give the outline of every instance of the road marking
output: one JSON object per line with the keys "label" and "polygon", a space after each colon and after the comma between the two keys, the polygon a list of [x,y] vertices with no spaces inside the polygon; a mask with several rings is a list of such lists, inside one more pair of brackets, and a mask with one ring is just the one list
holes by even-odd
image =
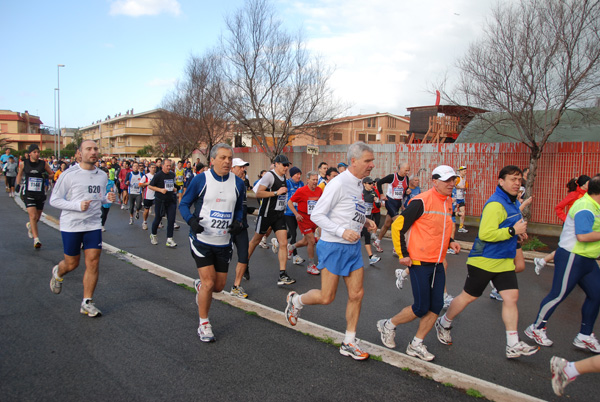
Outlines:
{"label": "road marking", "polygon": [[[474,389],[478,391],[487,399],[500,402],[531,401],[543,401],[543,400],[472,376],[429,362],[365,341],[361,341],[361,348],[373,355],[381,356],[382,361],[393,366],[401,368],[408,368],[424,377],[428,377],[439,383],[451,383],[457,388],[465,390]],[[264,318],[293,330],[320,338],[331,338],[340,344],[343,340],[345,334],[300,318],[296,326],[291,328],[283,312],[284,301],[282,299],[282,310],[278,310],[268,307],[247,299],[241,299],[224,292],[212,294],[214,299],[225,302],[246,311],[251,311]],[[103,242],[103,248],[106,252],[135,266],[177,284],[183,284],[193,289],[194,279]],[[59,231],[59,220],[43,212],[40,221]],[[15,198],[15,202],[25,211],[24,205],[20,199]]]}

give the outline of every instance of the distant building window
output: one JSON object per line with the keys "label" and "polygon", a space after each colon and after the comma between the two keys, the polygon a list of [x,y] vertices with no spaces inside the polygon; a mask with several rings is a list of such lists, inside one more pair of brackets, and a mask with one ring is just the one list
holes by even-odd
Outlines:
{"label": "distant building window", "polygon": [[368,142],[375,142],[376,140],[376,134],[369,134],[368,137]]}
{"label": "distant building window", "polygon": [[388,128],[396,128],[396,119],[392,118],[393,117],[388,117],[387,119],[388,123],[388,125],[387,123]]}
{"label": "distant building window", "polygon": [[342,133],[334,133],[333,136],[333,140],[336,141],[342,141]]}
{"label": "distant building window", "polygon": [[317,139],[324,140],[328,139],[327,138],[327,134],[328,133],[324,132],[319,131],[317,134]]}
{"label": "distant building window", "polygon": [[396,136],[394,135],[388,135],[387,138],[387,142],[390,143],[395,143],[396,141]]}
{"label": "distant building window", "polygon": [[363,134],[359,133],[358,136],[358,140],[364,142],[366,142],[366,134],[362,133]]}
{"label": "distant building window", "polygon": [[372,127],[376,127],[377,125],[377,118],[368,118],[367,121],[367,127],[371,128]]}

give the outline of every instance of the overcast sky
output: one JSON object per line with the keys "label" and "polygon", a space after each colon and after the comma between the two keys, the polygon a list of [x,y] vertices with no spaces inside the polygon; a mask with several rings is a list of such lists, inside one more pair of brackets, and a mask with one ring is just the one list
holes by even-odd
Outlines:
{"label": "overcast sky", "polygon": [[[62,127],[81,127],[132,108],[136,113],[155,109],[182,74],[190,55],[198,55],[215,46],[224,27],[223,17],[242,6],[243,0],[64,0],[58,1],[32,0],[27,2],[3,1],[0,6],[3,59],[0,65],[0,108],[39,115],[46,126],[54,126],[55,90],[58,86],[58,64],[65,64],[60,70],[60,114]],[[436,98],[428,91],[448,70],[452,76],[454,62],[481,33],[482,25],[496,1],[489,0],[298,0],[273,0],[286,29],[293,31],[302,28],[309,46],[336,69],[331,82],[339,99],[352,105],[349,114],[388,112],[404,115],[407,107],[433,104]]]}

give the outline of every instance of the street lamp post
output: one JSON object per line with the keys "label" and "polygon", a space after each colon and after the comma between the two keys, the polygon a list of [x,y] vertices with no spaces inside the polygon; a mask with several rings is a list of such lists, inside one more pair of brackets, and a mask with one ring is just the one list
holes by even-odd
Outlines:
{"label": "street lamp post", "polygon": [[64,67],[66,66],[62,64],[58,64],[57,67],[57,87],[58,111],[57,116],[58,114],[58,159],[60,159],[60,151],[61,147],[60,142],[60,135],[61,131],[60,120],[60,67]]}
{"label": "street lamp post", "polygon": [[54,88],[54,93],[53,91],[54,97],[54,138],[53,142],[54,148],[54,154],[57,158],[58,160],[57,153],[58,149],[57,132],[56,107],[57,109],[56,101],[58,88]]}

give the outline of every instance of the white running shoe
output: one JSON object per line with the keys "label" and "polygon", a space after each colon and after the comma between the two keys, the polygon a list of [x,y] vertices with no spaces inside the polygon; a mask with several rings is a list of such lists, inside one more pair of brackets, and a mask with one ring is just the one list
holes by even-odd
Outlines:
{"label": "white running shoe", "polygon": [[286,300],[286,307],[284,312],[287,320],[291,326],[296,326],[300,313],[300,309],[296,307],[293,303],[293,297],[297,294],[294,290],[288,293]]}
{"label": "white running shoe", "polygon": [[381,340],[384,346],[392,349],[396,347],[395,340],[396,331],[394,327],[394,329],[389,329],[384,325],[387,321],[386,319],[382,319],[377,322],[377,328],[381,335]]}
{"label": "white running shoe", "polygon": [[306,261],[301,257],[298,255],[297,255],[293,257],[292,261],[294,265],[300,265]]}
{"label": "white running shoe", "polygon": [[94,317],[99,316],[101,315],[101,311],[97,308],[96,307],[92,300],[88,300],[87,302],[82,302],[81,305],[80,309],[80,313],[88,315],[90,317]]}
{"label": "white running shoe", "polygon": [[553,341],[548,338],[546,334],[546,328],[536,329],[533,324],[524,330],[525,335],[531,339],[539,345],[544,346],[552,346]]}
{"label": "white running shoe", "polygon": [[276,238],[272,238],[271,241],[272,247],[272,251],[275,255],[276,254],[278,253],[279,245],[278,240]]}
{"label": "white running shoe", "polygon": [[147,230],[148,228],[147,222],[143,222],[142,227],[143,230]]}
{"label": "white running shoe", "polygon": [[213,333],[211,324],[209,322],[205,322],[199,326],[198,331],[197,331],[201,341],[204,342],[214,342],[216,339]]}
{"label": "white running shoe", "polygon": [[593,333],[590,335],[588,339],[584,339],[585,336],[580,333],[574,338],[573,345],[582,349],[586,349],[586,348],[595,353],[600,353],[600,345],[598,341]]}
{"label": "white running shoe", "polygon": [[247,298],[248,296],[246,292],[244,291],[243,287],[239,286],[232,286],[230,293],[232,296],[240,298]]}
{"label": "white running shoe", "polygon": [[403,287],[403,284],[405,279],[406,279],[403,275],[403,274],[405,270],[403,269],[396,269],[395,271],[396,279],[396,286],[400,291]]}
{"label": "white running shoe", "polygon": [[383,249],[381,247],[380,241],[381,240],[377,239],[373,241],[373,245],[377,251],[377,252],[382,253],[383,251]]}
{"label": "white running shoe", "polygon": [[175,222],[174,223],[174,230],[178,230],[180,229],[180,225]]}
{"label": "white running shoe", "polygon": [[428,352],[427,347],[422,343],[417,346],[413,346],[411,341],[408,345],[406,352],[409,356],[417,357],[425,361],[432,361],[435,357],[432,353]]}
{"label": "white running shoe", "polygon": [[449,294],[446,294],[445,298],[444,296],[444,301],[443,308],[449,308],[450,305],[454,298],[454,297]]}
{"label": "white running shoe", "polygon": [[201,287],[201,280],[199,279],[195,279],[194,282],[194,288],[196,292],[195,299],[197,305],[199,305],[198,299],[198,295]]}
{"label": "white running shoe", "polygon": [[534,258],[534,262],[535,268],[534,268],[536,275],[540,275],[541,270],[545,267],[546,263],[546,261],[542,258]]}
{"label": "white running shoe", "polygon": [[468,230],[463,227],[464,228],[459,228],[457,231],[460,233],[468,233]]}
{"label": "white running shoe", "polygon": [[102,226],[102,232],[105,232],[106,231],[105,226]]}
{"label": "white running shoe", "polygon": [[129,221],[129,225],[133,225],[133,217],[130,217]]}
{"label": "white running shoe", "polygon": [[317,268],[315,264],[310,264],[307,268],[307,273],[311,274],[312,275],[320,275],[320,271]]}
{"label": "white running shoe", "polygon": [[268,249],[270,247],[267,244],[266,239],[267,238],[263,237],[260,242],[259,245],[260,247],[264,249]]}
{"label": "white running shoe", "polygon": [[451,328],[445,328],[441,323],[441,317],[440,317],[436,320],[435,324],[435,328],[439,342],[445,345],[452,345]]}
{"label": "white running shoe", "polygon": [[575,378],[571,379],[565,374],[565,369],[569,362],[566,359],[555,356],[553,356],[550,362],[552,377],[551,382],[553,390],[557,396],[562,396],[564,393],[564,388],[570,383],[575,380]]}
{"label": "white running shoe", "polygon": [[290,244],[288,244],[287,247],[288,252],[287,259],[290,260],[292,259],[294,248],[291,247],[294,247]]}
{"label": "white running shoe", "polygon": [[493,288],[490,293],[490,298],[499,301],[503,302],[503,298],[502,297],[499,293],[496,288]]}
{"label": "white running shoe", "polygon": [[534,354],[540,349],[539,346],[533,346],[529,345],[522,341],[519,341],[516,345],[512,346],[506,346],[506,358],[516,358],[522,356],[529,356]]}
{"label": "white running shoe", "polygon": [[26,226],[28,233],[28,237],[31,239],[33,239],[33,233],[32,235],[31,225],[29,221],[28,223],[27,221]]}
{"label": "white running shoe", "polygon": [[178,245],[174,242],[173,238],[168,238],[166,242],[166,247],[173,248],[174,248]]}
{"label": "white running shoe", "polygon": [[124,210],[125,209],[125,205],[123,204],[121,204],[121,210]]}
{"label": "white running shoe", "polygon": [[369,258],[369,263],[370,265],[374,265],[375,264],[381,260],[381,257],[375,255],[371,255],[373,256]]}
{"label": "white running shoe", "polygon": [[60,294],[62,287],[63,278],[59,277],[58,276],[58,265],[55,265],[52,270],[52,275],[50,283],[50,288],[52,292],[56,294]]}
{"label": "white running shoe", "polygon": [[151,244],[156,245],[158,245],[157,235],[150,234],[150,238]]}
{"label": "white running shoe", "polygon": [[457,253],[451,248],[448,248],[447,250],[447,254],[454,255]]}

